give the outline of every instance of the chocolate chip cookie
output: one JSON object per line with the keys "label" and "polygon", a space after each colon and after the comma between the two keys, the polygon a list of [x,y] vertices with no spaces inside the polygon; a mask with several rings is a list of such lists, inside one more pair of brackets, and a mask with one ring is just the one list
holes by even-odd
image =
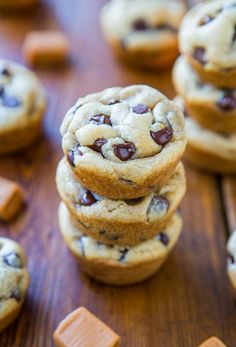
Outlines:
{"label": "chocolate chip cookie", "polygon": [[217,86],[225,88],[236,88],[236,0],[216,0],[214,1],[206,1],[190,10],[184,19],[180,29],[180,49],[187,57],[189,61],[200,76],[202,80],[207,81]]}
{"label": "chocolate chip cookie", "polygon": [[154,68],[166,67],[172,64],[178,54],[178,41],[177,36],[180,23],[185,13],[185,7],[181,1],[167,0],[121,0],[114,0],[107,3],[104,7],[101,13],[101,25],[104,36],[115,52],[121,59],[136,65]]}
{"label": "chocolate chip cookie", "polygon": [[178,215],[174,215],[162,232],[153,238],[138,245],[133,247],[109,246],[96,241],[88,236],[81,233],[77,225],[72,219],[65,205],[62,202],[59,208],[59,222],[62,235],[67,245],[78,261],[81,267],[87,274],[101,282],[114,285],[129,285],[140,282],[151,276],[157,271],[167,258],[170,252],[178,240],[182,226],[182,220]]}
{"label": "chocolate chip cookie", "polygon": [[[190,118],[186,115],[186,121],[185,119],[187,138],[188,142],[184,156],[188,163],[197,168],[207,170],[207,171],[222,174],[228,174],[236,172],[236,133],[227,135],[228,134],[213,132],[200,126],[197,122]],[[175,101],[180,105],[182,101],[180,97],[177,99],[176,97]]]}
{"label": "chocolate chip cookie", "polygon": [[188,63],[185,57],[181,55],[176,62],[173,72],[173,80],[177,93],[183,97],[187,113],[199,123],[203,127],[217,132],[221,132],[228,134],[236,133],[236,89],[220,88],[208,83],[202,81]]}
{"label": "chocolate chip cookie", "polygon": [[185,193],[186,187],[186,180],[183,165],[180,163],[166,185],[159,190],[151,193],[145,197],[129,200],[113,200],[105,198],[94,193],[81,186],[72,171],[68,163],[63,159],[58,166],[56,178],[58,190],[62,199],[69,209],[73,217],[77,221],[80,231],[98,241],[108,245],[127,246],[132,246],[152,238],[159,232],[161,232],[177,209]]}
{"label": "chocolate chip cookie", "polygon": [[26,259],[23,251],[19,245],[15,242],[9,239],[0,237],[0,332],[3,330],[11,323],[15,320],[19,313],[23,304],[25,297],[29,284],[29,277],[28,272],[26,268]]}
{"label": "chocolate chip cookie", "polygon": [[22,10],[22,11],[30,8],[33,7],[39,3],[39,0],[0,0],[0,9],[3,11],[7,11],[7,12],[12,11],[16,11]]}
{"label": "chocolate chip cookie", "polygon": [[99,93],[89,95],[79,99],[75,106],[70,109],[63,122],[61,128],[63,150],[70,165],[82,185],[94,193],[113,199],[133,199],[147,195],[154,190],[159,190],[170,178],[183,154],[186,144],[185,130],[183,113],[177,105],[169,100],[156,89],[143,85],[134,85],[123,88],[111,88]]}
{"label": "chocolate chip cookie", "polygon": [[45,92],[40,82],[34,73],[22,66],[11,61],[0,59],[0,154],[7,154],[24,149],[32,144],[40,136],[42,121],[46,103],[45,96]]}

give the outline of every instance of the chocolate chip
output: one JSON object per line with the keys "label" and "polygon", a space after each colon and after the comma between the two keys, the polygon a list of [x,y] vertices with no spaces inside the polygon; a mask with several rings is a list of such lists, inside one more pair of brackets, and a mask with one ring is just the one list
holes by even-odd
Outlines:
{"label": "chocolate chip", "polygon": [[22,268],[22,262],[20,257],[19,254],[12,252],[8,254],[4,256],[3,255],[3,260],[5,264],[11,267],[16,268]]}
{"label": "chocolate chip", "polygon": [[78,143],[76,147],[76,148],[68,150],[67,157],[68,162],[69,162],[72,167],[75,167],[75,162],[74,164],[75,159],[75,155],[83,156],[83,152],[81,152],[79,148],[80,148],[81,145]]}
{"label": "chocolate chip", "polygon": [[113,99],[109,101],[108,105],[111,106],[115,104],[121,103],[121,101],[116,99]]}
{"label": "chocolate chip", "polygon": [[144,114],[148,112],[149,110],[148,106],[144,104],[139,104],[137,105],[132,107],[132,111],[137,114]]}
{"label": "chocolate chip", "polygon": [[88,146],[90,148],[95,151],[99,153],[102,153],[102,147],[107,141],[108,140],[104,139],[100,138],[102,139],[97,139],[92,145]]}
{"label": "chocolate chip", "polygon": [[225,90],[223,95],[219,101],[218,100],[217,105],[221,110],[226,111],[230,111],[236,108],[236,99],[234,90]]}
{"label": "chocolate chip", "polygon": [[215,18],[209,15],[205,15],[202,19],[199,24],[199,26],[203,26],[209,23],[215,19]]}
{"label": "chocolate chip", "polygon": [[227,258],[228,258],[228,260],[231,264],[235,264],[235,260],[234,255],[233,257],[230,253]]}
{"label": "chocolate chip", "polygon": [[172,130],[166,127],[162,129],[154,132],[155,131],[152,131],[150,132],[151,136],[156,143],[162,146],[172,140],[173,134]]}
{"label": "chocolate chip", "polygon": [[0,74],[6,77],[11,77],[11,73],[9,69],[5,67],[1,67],[3,68],[0,68]]}
{"label": "chocolate chip", "polygon": [[178,30],[174,27],[171,25],[167,23],[161,23],[163,24],[158,24],[156,27],[157,30],[164,31],[164,30],[174,32],[172,33],[177,33]]}
{"label": "chocolate chip", "polygon": [[234,32],[232,40],[234,43],[236,40],[236,27],[235,25]]}
{"label": "chocolate chip", "polygon": [[136,148],[134,144],[130,142],[128,142],[121,144],[117,144],[113,146],[115,155],[122,161],[126,161],[130,159],[135,153],[136,152]]}
{"label": "chocolate chip", "polygon": [[196,59],[200,64],[205,65],[207,61],[205,55],[205,48],[201,47],[196,47],[194,50],[193,55],[194,59]]}
{"label": "chocolate chip", "polygon": [[132,26],[134,30],[139,31],[144,31],[149,29],[148,25],[144,19],[136,19],[138,20],[134,21]]}
{"label": "chocolate chip", "polygon": [[148,209],[148,214],[152,212],[163,211],[167,211],[169,207],[169,202],[165,197],[158,195],[154,195],[151,201],[150,205]]}
{"label": "chocolate chip", "polygon": [[86,191],[79,200],[79,204],[85,206],[90,206],[96,203],[97,201],[90,191]]}
{"label": "chocolate chip", "polygon": [[10,299],[11,298],[12,298],[16,300],[18,302],[22,301],[21,300],[21,292],[19,288],[17,286],[11,293]]}
{"label": "chocolate chip", "polygon": [[168,235],[162,232],[161,233],[157,235],[158,240],[163,244],[163,245],[168,246],[169,242],[169,238]]}
{"label": "chocolate chip", "polygon": [[2,105],[10,108],[18,107],[21,103],[20,102],[15,96],[7,94],[5,91],[1,94],[1,97]]}
{"label": "chocolate chip", "polygon": [[112,124],[109,116],[108,116],[104,114],[98,114],[91,117],[90,122],[91,123],[96,124],[94,125],[99,125],[106,124],[111,126]]}
{"label": "chocolate chip", "polygon": [[140,198],[125,200],[124,201],[125,203],[130,206],[134,206],[140,204],[143,200],[144,198],[142,197]]}
{"label": "chocolate chip", "polygon": [[120,262],[124,261],[125,258],[127,253],[128,253],[129,249],[128,248],[124,248],[124,249],[118,251],[122,254],[121,255],[119,259]]}

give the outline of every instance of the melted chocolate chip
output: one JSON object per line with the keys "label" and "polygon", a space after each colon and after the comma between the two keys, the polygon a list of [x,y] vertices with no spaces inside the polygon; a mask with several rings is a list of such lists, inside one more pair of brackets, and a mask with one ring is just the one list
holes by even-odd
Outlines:
{"label": "melted chocolate chip", "polygon": [[121,144],[117,144],[113,146],[115,155],[122,161],[126,161],[130,159],[135,153],[136,152],[136,148],[134,144],[130,142],[128,142]]}
{"label": "melted chocolate chip", "polygon": [[161,211],[165,210],[167,211],[169,207],[169,202],[165,197],[158,195],[154,195],[152,199],[149,207],[148,212],[149,213],[154,210],[155,211]]}
{"label": "melted chocolate chip", "polygon": [[194,50],[193,55],[194,59],[196,59],[200,64],[205,65],[207,61],[205,55],[205,48],[201,47],[196,47]]}
{"label": "melted chocolate chip", "polygon": [[69,163],[72,167],[75,167],[74,158],[75,160],[74,155],[74,150],[69,150],[67,154],[67,159]]}
{"label": "melted chocolate chip", "polygon": [[126,200],[123,201],[128,205],[131,206],[134,206],[140,204],[142,202],[144,198],[142,197],[139,198]]}
{"label": "melted chocolate chip", "polygon": [[105,139],[97,139],[92,145],[88,146],[90,148],[95,151],[99,153],[102,153],[102,146],[108,141]]}
{"label": "melted chocolate chip", "polygon": [[124,249],[118,251],[122,254],[121,255],[119,259],[120,262],[124,261],[125,258],[127,253],[128,253],[129,249],[128,248],[124,248]]}
{"label": "melted chocolate chip", "polygon": [[6,77],[11,77],[11,73],[9,69],[5,67],[1,67],[3,68],[0,68],[0,74]]}
{"label": "melted chocolate chip", "polygon": [[108,106],[111,106],[115,104],[121,103],[121,101],[116,99],[113,99],[109,101]]}
{"label": "melted chocolate chip", "polygon": [[162,232],[161,233],[157,235],[158,239],[163,245],[168,246],[169,242],[169,238],[168,235]]}
{"label": "melted chocolate chip", "polygon": [[170,31],[174,33],[177,33],[178,30],[174,27],[171,25],[167,23],[161,23],[163,24],[158,24],[156,27],[157,30],[163,31],[167,30],[165,31]]}
{"label": "melted chocolate chip", "polygon": [[144,31],[149,29],[148,25],[144,19],[136,19],[138,20],[134,21],[132,26],[134,30],[139,31]]}
{"label": "melted chocolate chip", "polygon": [[235,260],[234,255],[233,257],[230,253],[227,258],[228,258],[228,260],[231,264],[235,264]]}
{"label": "melted chocolate chip", "polygon": [[155,131],[152,131],[150,132],[151,136],[156,143],[162,146],[171,141],[173,134],[172,130],[166,127],[162,129],[154,132]]}
{"label": "melted chocolate chip", "polygon": [[236,108],[236,99],[235,92],[232,90],[225,90],[223,95],[219,101],[218,101],[217,105],[221,110],[226,111],[230,111]]}
{"label": "melted chocolate chip", "polygon": [[90,206],[96,203],[97,201],[90,191],[86,191],[79,200],[79,204],[85,206]]}
{"label": "melted chocolate chip", "polygon": [[137,104],[139,105],[134,105],[136,106],[132,107],[132,111],[137,114],[143,114],[147,113],[149,109],[147,105],[143,104]]}
{"label": "melted chocolate chip", "polygon": [[11,267],[16,268],[22,268],[22,262],[20,257],[19,254],[12,252],[8,254],[3,257],[3,260],[5,264]]}
{"label": "melted chocolate chip", "polygon": [[96,125],[100,125],[104,124],[109,125],[111,126],[112,124],[109,116],[108,116],[104,114],[98,114],[91,117],[90,122],[91,123],[92,123]]}
{"label": "melted chocolate chip", "polygon": [[215,18],[209,15],[205,15],[202,19],[199,24],[199,26],[203,26],[209,23],[215,19]]}
{"label": "melted chocolate chip", "polygon": [[21,292],[19,288],[17,287],[12,291],[11,296],[11,298],[15,299],[18,303],[19,302],[21,301]]}

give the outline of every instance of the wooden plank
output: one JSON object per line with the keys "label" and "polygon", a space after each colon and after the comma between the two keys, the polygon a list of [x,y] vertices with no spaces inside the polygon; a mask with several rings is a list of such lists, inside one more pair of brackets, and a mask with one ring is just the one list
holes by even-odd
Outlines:
{"label": "wooden plank", "polygon": [[25,248],[29,258],[29,266],[31,277],[31,284],[25,307],[17,322],[0,336],[0,347],[53,347],[51,336],[53,331],[61,319],[72,310],[81,305],[85,306],[114,328],[122,337],[122,346],[137,347],[164,346],[169,347],[194,347],[211,335],[216,335],[224,340],[228,347],[235,347],[236,338],[234,296],[225,272],[225,227],[217,180],[213,177],[188,169],[188,192],[182,206],[184,221],[184,231],[176,250],[158,274],[145,283],[128,288],[114,288],[97,283],[80,273],[74,260],[66,248],[58,231],[57,208],[59,201],[54,182],[56,164],[62,155],[58,130],[63,115],[78,96],[114,85],[125,85],[135,83],[147,83],[159,88],[171,97],[174,95],[170,82],[170,72],[163,74],[133,70],[116,62],[100,35],[98,25],[98,11],[105,1],[67,0],[52,0],[38,12],[21,18],[0,18],[0,54],[21,61],[20,48],[25,33],[32,28],[63,27],[70,37],[73,44],[74,63],[62,70],[48,71],[38,71],[49,93],[49,106],[45,123],[45,137],[43,141],[27,152],[13,157],[0,159],[0,174],[18,181],[25,187],[28,195],[28,206],[23,215],[10,225],[0,225],[0,234],[9,236],[19,241]]}
{"label": "wooden plank", "polygon": [[232,233],[236,228],[236,177],[234,176],[227,176],[229,177],[224,177],[222,180],[222,189],[223,199],[225,211],[225,215],[227,220],[228,228],[228,234]]}

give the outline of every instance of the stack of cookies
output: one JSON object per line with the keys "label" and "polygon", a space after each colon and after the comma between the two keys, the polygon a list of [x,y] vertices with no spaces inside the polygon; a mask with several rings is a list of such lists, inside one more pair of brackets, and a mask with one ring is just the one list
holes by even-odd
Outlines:
{"label": "stack of cookies", "polygon": [[176,212],[185,192],[186,186],[184,168],[180,161],[186,146],[184,119],[182,111],[157,90],[143,85],[135,85],[124,88],[112,88],[79,99],[75,106],[66,114],[61,127],[62,145],[65,156],[58,166],[56,177],[58,190],[63,202],[59,208],[59,222],[61,231],[66,243],[79,262],[83,270],[97,280],[110,284],[127,285],[139,282],[153,275],[166,259],[179,237],[182,225],[181,217]]}
{"label": "stack of cookies", "polygon": [[186,158],[189,163],[199,168],[218,173],[236,173],[236,0],[217,0],[204,2],[191,10],[184,19],[180,31],[180,49],[183,54],[177,61],[173,73],[173,81],[187,115],[192,117],[186,119],[186,126],[188,142],[186,153]]}

